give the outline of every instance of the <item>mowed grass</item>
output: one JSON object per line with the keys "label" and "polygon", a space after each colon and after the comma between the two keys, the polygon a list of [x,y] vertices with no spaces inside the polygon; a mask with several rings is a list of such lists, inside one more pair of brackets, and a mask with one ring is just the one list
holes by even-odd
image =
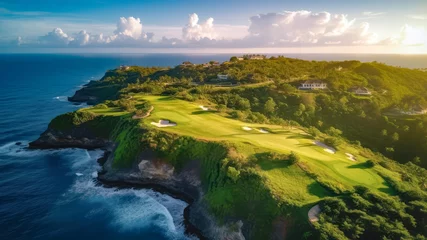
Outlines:
{"label": "mowed grass", "polygon": [[[286,129],[281,126],[275,125],[246,123],[219,115],[214,111],[203,111],[198,104],[163,96],[147,96],[139,95],[134,99],[147,100],[154,106],[154,110],[150,116],[142,120],[146,126],[156,127],[150,124],[161,119],[168,120],[178,123],[175,127],[160,128],[161,130],[182,135],[191,136],[195,138],[216,141],[225,141],[236,143],[239,152],[247,155],[268,151],[288,154],[292,151],[297,153],[305,164],[315,173],[326,178],[335,184],[348,188],[357,185],[388,192],[389,188],[373,168],[367,168],[363,163],[367,160],[358,154],[356,150],[350,146],[342,146],[336,154],[327,153],[324,149],[313,144],[313,138],[300,129]],[[329,193],[298,166],[290,166],[272,161],[263,161],[258,163],[260,167],[260,173],[266,177],[269,186],[274,194],[281,198],[299,201],[303,204],[313,202],[327,195]],[[357,157],[357,162],[350,161],[345,154],[347,152],[351,153]],[[253,128],[249,131],[244,131],[243,127]],[[260,133],[260,129],[266,130],[270,133]]]}

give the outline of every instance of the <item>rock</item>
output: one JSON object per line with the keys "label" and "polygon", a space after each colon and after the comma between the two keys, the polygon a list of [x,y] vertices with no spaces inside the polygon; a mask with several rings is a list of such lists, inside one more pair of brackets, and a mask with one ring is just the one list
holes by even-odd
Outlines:
{"label": "rock", "polygon": [[16,142],[15,145],[20,146],[18,145],[22,145],[22,142]]}

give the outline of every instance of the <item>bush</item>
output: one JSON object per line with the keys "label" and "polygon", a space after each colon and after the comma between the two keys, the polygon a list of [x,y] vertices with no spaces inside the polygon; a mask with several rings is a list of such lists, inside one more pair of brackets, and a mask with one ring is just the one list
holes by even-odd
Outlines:
{"label": "bush", "polygon": [[106,109],[109,107],[105,104],[99,104],[97,105],[96,105],[92,108],[99,109]]}
{"label": "bush", "polygon": [[338,138],[333,137],[329,137],[324,139],[324,143],[329,146],[334,147],[336,150],[341,143],[341,140]]}
{"label": "bush", "polygon": [[289,160],[291,164],[295,164],[299,162],[300,161],[300,157],[294,152],[290,152],[292,153],[288,156],[288,160]]}

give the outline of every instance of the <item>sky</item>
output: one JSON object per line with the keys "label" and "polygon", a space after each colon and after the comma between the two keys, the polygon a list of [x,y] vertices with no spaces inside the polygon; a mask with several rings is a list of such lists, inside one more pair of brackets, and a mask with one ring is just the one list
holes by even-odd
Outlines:
{"label": "sky", "polygon": [[339,0],[218,0],[214,1],[174,0],[159,0],[155,1],[139,0],[39,0],[0,0],[0,53],[17,52],[112,52],[122,50],[132,52],[210,52],[214,52],[314,53],[372,53],[427,54],[427,0],[361,0],[355,1]]}

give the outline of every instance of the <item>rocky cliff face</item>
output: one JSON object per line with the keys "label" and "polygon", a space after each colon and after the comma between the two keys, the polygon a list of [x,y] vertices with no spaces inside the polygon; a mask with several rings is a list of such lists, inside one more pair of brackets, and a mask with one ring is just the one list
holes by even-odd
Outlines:
{"label": "rocky cliff face", "polygon": [[132,168],[126,169],[119,169],[113,168],[114,154],[114,150],[115,144],[109,140],[86,135],[80,131],[73,131],[65,133],[52,129],[48,129],[36,140],[30,143],[30,148],[44,149],[69,148],[97,149],[100,148],[105,150],[104,156],[97,161],[104,167],[98,175],[98,180],[108,187],[131,188],[150,188],[182,200],[190,205],[184,210],[184,223],[188,234],[194,235],[201,239],[219,239],[240,240],[245,239],[241,231],[242,225],[241,221],[223,226],[219,226],[209,212],[207,204],[203,199],[204,194],[200,177],[200,167],[198,161],[191,161],[178,172],[173,166],[157,158],[154,153],[148,150],[141,154]]}
{"label": "rocky cliff face", "polygon": [[82,103],[85,102],[90,105],[96,104],[97,101],[98,103],[98,99],[97,97],[92,95],[91,91],[89,91],[87,87],[85,87],[81,89],[75,92],[75,93],[72,97],[68,97],[68,101],[74,102],[78,102]]}
{"label": "rocky cliff face", "polygon": [[47,149],[70,148],[75,148],[90,149],[88,150],[95,149],[106,149],[110,147],[113,143],[108,140],[99,138],[90,138],[83,136],[76,136],[60,132],[60,131],[49,129],[42,133],[41,135],[36,141],[30,142],[29,147],[39,149]]}

